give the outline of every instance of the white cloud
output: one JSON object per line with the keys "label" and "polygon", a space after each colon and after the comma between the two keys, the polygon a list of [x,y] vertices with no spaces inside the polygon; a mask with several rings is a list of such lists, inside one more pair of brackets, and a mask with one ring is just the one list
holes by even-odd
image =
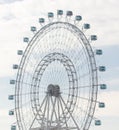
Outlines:
{"label": "white cloud", "polygon": [[22,0],[0,0],[0,4],[5,4],[12,3],[18,1],[24,1]]}

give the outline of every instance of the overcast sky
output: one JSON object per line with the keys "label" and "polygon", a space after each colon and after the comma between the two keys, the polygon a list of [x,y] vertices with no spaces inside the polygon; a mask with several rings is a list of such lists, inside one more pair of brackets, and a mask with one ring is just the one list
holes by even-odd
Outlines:
{"label": "overcast sky", "polygon": [[118,102],[119,96],[119,24],[119,0],[0,0],[0,126],[2,130],[10,130],[10,125],[15,121],[13,117],[8,117],[8,110],[14,106],[13,102],[7,101],[8,95],[14,93],[14,88],[9,85],[9,80],[15,77],[15,73],[12,69],[12,64],[17,63],[21,59],[16,55],[17,49],[23,49],[27,46],[22,42],[22,37],[26,36],[33,37],[29,30],[31,25],[39,26],[38,21],[38,17],[47,17],[47,12],[50,11],[56,12],[57,9],[61,9],[65,11],[68,10],[73,10],[74,14],[78,14],[82,15],[84,23],[91,23],[91,28],[90,33],[98,35],[98,41],[92,44],[93,48],[103,48],[103,56],[97,57],[97,61],[99,65],[103,65],[107,66],[107,71],[99,77],[101,81],[107,84],[108,88],[106,91],[99,91],[99,99],[106,102],[106,108],[102,110],[96,110],[96,116],[102,120],[102,126],[96,127],[92,124],[90,130],[119,130],[119,100]]}

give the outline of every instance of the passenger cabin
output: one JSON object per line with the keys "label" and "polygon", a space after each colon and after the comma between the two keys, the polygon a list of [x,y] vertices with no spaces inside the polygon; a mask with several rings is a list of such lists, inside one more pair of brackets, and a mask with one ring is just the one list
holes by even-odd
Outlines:
{"label": "passenger cabin", "polygon": [[101,121],[99,120],[95,120],[95,125],[97,126],[101,125]]}
{"label": "passenger cabin", "polygon": [[12,115],[14,115],[14,111],[12,110],[10,110],[9,113],[10,117]]}
{"label": "passenger cabin", "polygon": [[18,50],[17,53],[19,55],[23,55],[23,51],[22,50]]}
{"label": "passenger cabin", "polygon": [[105,107],[105,103],[101,102],[99,104],[99,108],[104,108]]}
{"label": "passenger cabin", "polygon": [[76,22],[77,21],[81,21],[82,20],[82,16],[78,15],[76,16],[75,17]]}
{"label": "passenger cabin", "polygon": [[91,35],[91,41],[93,41],[97,40],[97,35]]}
{"label": "passenger cabin", "polygon": [[37,30],[36,27],[32,26],[31,29],[32,32],[35,32]]}
{"label": "passenger cabin", "polygon": [[14,125],[12,125],[11,128],[11,130],[16,130],[16,126]]}
{"label": "passenger cabin", "polygon": [[15,80],[10,80],[10,84],[15,84]]}
{"label": "passenger cabin", "polygon": [[9,100],[13,100],[14,99],[14,95],[9,95],[8,98]]}
{"label": "passenger cabin", "polygon": [[43,18],[39,18],[39,23],[41,23],[41,24],[45,22],[45,19]]}
{"label": "passenger cabin", "polygon": [[102,72],[106,71],[106,67],[104,66],[100,66],[99,69],[100,72]]}
{"label": "passenger cabin", "polygon": [[102,55],[102,51],[103,50],[100,49],[96,50],[96,55]]}
{"label": "passenger cabin", "polygon": [[13,69],[18,69],[18,65],[16,64],[14,64],[13,67]]}
{"label": "passenger cabin", "polygon": [[29,42],[29,38],[28,37],[24,37],[23,40],[24,42],[28,43]]}
{"label": "passenger cabin", "polygon": [[84,29],[90,29],[90,24],[84,24],[83,28],[84,26]]}
{"label": "passenger cabin", "polygon": [[54,17],[54,13],[50,12],[48,14],[48,18],[53,18]]}
{"label": "passenger cabin", "polygon": [[100,84],[100,89],[106,89],[107,88],[106,84]]}
{"label": "passenger cabin", "polygon": [[63,10],[57,10],[57,15],[63,15]]}
{"label": "passenger cabin", "polygon": [[67,11],[66,15],[70,17],[71,16],[73,15],[73,12],[71,11]]}

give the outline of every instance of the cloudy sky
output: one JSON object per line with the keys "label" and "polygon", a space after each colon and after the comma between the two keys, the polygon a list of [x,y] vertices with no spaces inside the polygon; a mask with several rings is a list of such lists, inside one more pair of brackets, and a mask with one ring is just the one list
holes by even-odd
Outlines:
{"label": "cloudy sky", "polygon": [[99,79],[102,83],[106,83],[109,88],[105,91],[100,91],[98,96],[100,100],[106,102],[106,109],[96,110],[96,116],[102,120],[102,126],[95,127],[92,122],[91,130],[119,130],[119,71],[119,14],[119,0],[0,0],[0,125],[3,130],[10,130],[10,125],[15,122],[14,117],[8,117],[8,110],[14,107],[14,103],[7,100],[8,95],[14,93],[14,87],[9,85],[9,80],[15,77],[16,73],[12,69],[12,64],[17,63],[21,59],[16,55],[17,49],[22,49],[27,46],[22,42],[22,36],[26,36],[33,37],[29,30],[31,25],[39,26],[38,21],[38,17],[46,17],[48,11],[56,12],[57,9],[61,9],[65,11],[68,10],[73,10],[74,14],[79,14],[83,16],[83,23],[87,22],[91,24],[91,28],[90,32],[98,34],[98,41],[92,44],[93,48],[102,48],[103,52],[103,56],[97,57],[97,61],[99,65],[104,65],[107,67],[107,71],[101,75],[101,73]]}

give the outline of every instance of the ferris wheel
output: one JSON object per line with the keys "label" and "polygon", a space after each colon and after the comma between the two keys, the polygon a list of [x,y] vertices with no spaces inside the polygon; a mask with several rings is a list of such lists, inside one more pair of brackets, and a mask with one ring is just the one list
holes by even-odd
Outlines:
{"label": "ferris wheel", "polygon": [[97,72],[100,71],[102,72],[106,70],[105,66],[101,66],[97,67],[96,64],[95,55],[102,55],[102,50],[98,49],[94,52],[91,46],[90,42],[97,40],[97,35],[86,36],[85,33],[86,30],[90,29],[90,24],[86,23],[82,25],[80,25],[82,18],[80,15],[76,15],[75,18],[72,18],[73,12],[68,10],[64,16],[63,10],[58,10],[56,15],[52,12],[48,12],[48,19],[46,20],[43,18],[39,18],[39,22],[41,27],[37,29],[34,25],[30,28],[34,35],[31,40],[27,37],[23,37],[23,41],[28,44],[24,51],[18,50],[17,54],[22,56],[20,64],[14,64],[12,69],[18,69],[16,79],[10,80],[10,84],[15,84],[15,95],[9,95],[9,100],[15,100],[15,109],[9,111],[9,115],[16,115],[17,122],[17,126],[14,123],[11,127],[11,130],[16,130],[18,125],[18,130],[83,130],[88,130],[93,119],[95,120],[95,125],[101,125],[101,121],[94,118],[94,114],[96,105],[98,103],[100,108],[104,108],[106,103],[97,101],[98,86],[101,89],[106,89],[106,84],[99,84]]}

